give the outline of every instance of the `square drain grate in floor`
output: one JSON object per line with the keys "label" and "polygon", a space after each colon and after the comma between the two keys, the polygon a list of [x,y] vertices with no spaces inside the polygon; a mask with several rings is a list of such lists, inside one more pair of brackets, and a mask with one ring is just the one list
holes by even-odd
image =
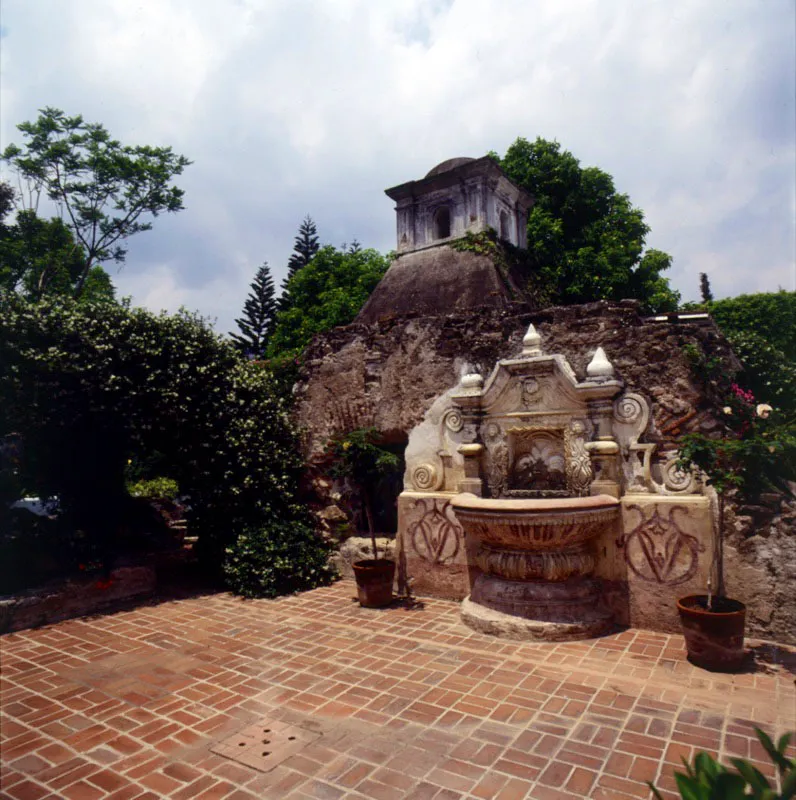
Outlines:
{"label": "square drain grate in floor", "polygon": [[316,740],[321,735],[280,721],[266,720],[258,724],[252,725],[210,747],[213,752],[264,772],[269,771]]}

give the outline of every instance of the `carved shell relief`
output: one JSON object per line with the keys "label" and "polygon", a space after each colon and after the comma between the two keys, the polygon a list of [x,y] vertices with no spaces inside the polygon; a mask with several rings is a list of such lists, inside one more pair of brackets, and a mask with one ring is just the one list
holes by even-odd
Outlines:
{"label": "carved shell relief", "polygon": [[521,386],[521,403],[524,408],[531,408],[539,404],[541,400],[541,384],[536,378],[528,377],[523,380]]}
{"label": "carved shell relief", "polygon": [[551,414],[562,413],[584,410],[584,403],[567,380],[549,364],[539,365],[538,370],[532,374],[512,374],[508,369],[500,371],[484,397],[484,409],[487,414],[493,416],[513,413],[546,411]]}

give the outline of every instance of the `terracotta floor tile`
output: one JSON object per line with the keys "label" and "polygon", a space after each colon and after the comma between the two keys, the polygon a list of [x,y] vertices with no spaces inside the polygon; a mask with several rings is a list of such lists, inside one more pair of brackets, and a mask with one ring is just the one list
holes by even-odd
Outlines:
{"label": "terracotta floor tile", "polygon": [[[675,800],[673,770],[702,747],[724,759],[737,756],[759,760],[764,773],[771,770],[753,732],[756,725],[777,736],[790,726],[796,696],[790,675],[777,666],[742,675],[711,675],[687,663],[681,637],[631,630],[584,642],[554,644],[501,641],[463,628],[456,603],[425,598],[422,608],[360,609],[351,583],[272,601],[244,601],[221,592],[174,599],[3,636],[2,719],[0,734],[5,794],[12,800],[46,797],[126,800],[193,799],[274,800],[369,798],[424,800],[617,799],[650,796],[645,781],[657,781],[668,800]],[[262,719],[274,719],[316,735],[283,763],[264,772],[235,760],[216,746]]]}

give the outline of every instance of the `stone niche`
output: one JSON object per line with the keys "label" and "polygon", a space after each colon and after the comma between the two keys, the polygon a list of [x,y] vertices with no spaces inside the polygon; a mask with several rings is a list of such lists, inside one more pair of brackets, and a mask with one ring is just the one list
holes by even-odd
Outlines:
{"label": "stone niche", "polygon": [[[644,441],[650,421],[650,403],[641,393],[625,391],[602,347],[591,353],[583,381],[578,378],[564,355],[542,353],[539,335],[531,325],[518,357],[499,360],[488,379],[471,372],[436,399],[422,421],[409,435],[403,493],[398,498],[399,522],[398,539],[399,581],[416,593],[464,600],[485,583],[481,566],[491,561],[483,543],[466,534],[451,501],[464,493],[482,498],[487,517],[494,500],[505,501],[507,509],[531,498],[553,503],[558,499],[600,497],[618,510],[579,550],[544,556],[551,564],[577,557],[590,598],[583,606],[600,604],[602,617],[617,623],[660,630],[679,630],[675,602],[680,595],[705,591],[713,560],[713,515],[703,486],[691,476],[677,472],[674,452],[658,452],[655,444]],[[503,597],[515,585],[505,582],[498,588]],[[596,624],[581,628],[581,636],[600,629]],[[534,638],[556,638],[547,629]]]}

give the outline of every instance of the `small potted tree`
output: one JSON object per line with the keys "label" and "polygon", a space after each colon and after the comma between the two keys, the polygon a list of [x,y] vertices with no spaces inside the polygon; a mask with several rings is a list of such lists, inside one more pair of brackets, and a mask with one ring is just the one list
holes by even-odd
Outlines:
{"label": "small potted tree", "polygon": [[683,435],[680,445],[678,466],[684,470],[698,469],[706,476],[708,485],[712,486],[718,497],[718,531],[714,559],[716,582],[715,593],[709,580],[707,594],[693,595],[681,598],[677,603],[689,658],[695,664],[707,669],[721,671],[735,671],[743,664],[746,606],[741,602],[726,596],[724,578],[724,531],[726,510],[729,496],[741,502],[758,499],[762,492],[773,490],[791,493],[787,481],[796,477],[796,429],[792,422],[781,422],[770,405],[756,404],[753,394],[732,383],[730,395],[723,409],[725,423],[723,435],[716,438],[696,433]]}
{"label": "small potted tree", "polygon": [[379,476],[395,469],[399,463],[398,457],[378,444],[379,434],[375,428],[355,430],[343,436],[335,437],[328,443],[326,451],[331,460],[330,475],[335,478],[346,478],[354,483],[359,492],[371,542],[373,558],[358,561],[352,564],[357,585],[359,601],[362,606],[375,608],[387,606],[392,602],[395,562],[386,558],[379,558],[373,512],[373,489]]}

